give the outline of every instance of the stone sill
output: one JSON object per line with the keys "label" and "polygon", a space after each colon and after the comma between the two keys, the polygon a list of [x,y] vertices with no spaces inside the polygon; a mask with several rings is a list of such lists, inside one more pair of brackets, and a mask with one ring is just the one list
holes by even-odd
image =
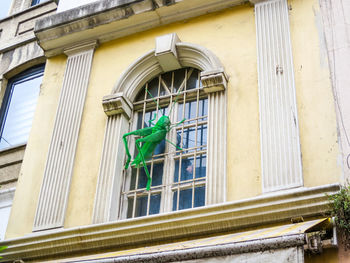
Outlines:
{"label": "stone sill", "polygon": [[1,242],[0,246],[5,245],[9,247],[2,254],[3,258],[0,262],[12,261],[21,259],[25,261],[27,260],[55,258],[98,252],[109,249],[118,250],[135,247],[145,244],[150,245],[159,243],[172,242],[185,238],[203,237],[209,235],[240,230],[252,227],[283,223],[284,222],[290,223],[291,219],[297,217],[307,218],[324,216],[329,210],[329,204],[327,196],[340,190],[339,184],[333,184],[309,188],[297,188],[292,191],[275,193],[268,196],[261,196],[254,198],[182,211],[113,222],[68,229],[57,229],[34,233],[27,236],[8,240]]}

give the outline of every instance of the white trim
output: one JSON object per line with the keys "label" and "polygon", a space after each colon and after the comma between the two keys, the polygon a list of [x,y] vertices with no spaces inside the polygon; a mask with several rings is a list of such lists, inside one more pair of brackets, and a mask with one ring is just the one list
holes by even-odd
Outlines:
{"label": "white trim", "polygon": [[291,44],[289,28],[287,0],[270,0],[259,3],[255,5],[258,71],[260,126],[260,134],[262,177],[262,186],[263,192],[275,191],[285,189],[303,186],[302,166],[297,111]]}
{"label": "white trim", "polygon": [[11,189],[1,190],[0,191],[0,209],[3,208],[7,207],[12,206],[12,203],[14,196],[16,188],[9,188]]}
{"label": "white trim", "polygon": [[74,47],[67,52],[68,56],[66,68],[56,116],[54,128],[50,144],[37,208],[33,227],[33,231],[45,230],[63,226],[65,217],[71,180],[73,172],[76,150],[81,122],[88,85],[94,50],[96,46],[96,41],[79,47]]}
{"label": "white trim", "polygon": [[[120,207],[114,203],[119,202],[119,198],[112,198],[112,193],[120,191],[121,186],[123,165],[122,160],[125,153],[120,131],[126,132],[127,122],[125,121],[116,123],[113,127],[109,124],[107,124],[97,188],[96,192],[93,221],[95,223],[112,221],[118,219],[114,216],[111,216],[109,210],[113,208],[113,214],[115,215],[115,209]],[[209,155],[213,156],[212,160],[207,162],[207,183],[213,184],[210,188],[206,187],[206,204],[212,204],[225,201],[226,187],[225,183],[226,181],[226,119],[222,120],[221,116],[226,116],[226,92],[220,93],[213,92],[209,94],[208,107],[212,109],[211,114],[208,110],[208,125],[211,119],[212,134],[220,137],[220,143],[215,142],[214,136],[208,136],[208,161]],[[217,91],[214,86],[218,87],[222,90],[226,90],[227,80],[227,76],[224,72],[223,67],[218,58],[210,51],[198,45],[187,43],[176,42],[176,46],[177,56],[179,63],[182,67],[192,67],[208,73],[202,75],[206,77],[206,83],[211,83],[214,85],[206,88],[210,91]],[[131,64],[123,73],[114,87],[109,98],[115,94],[122,94],[123,98],[129,101],[133,101],[144,84],[156,76],[163,72],[155,53],[155,50],[151,50]],[[117,119],[122,111],[114,111],[114,113],[118,113]],[[110,151],[110,146],[119,151]],[[109,145],[112,140],[116,143],[113,146]],[[110,191],[111,186],[119,190]],[[111,115],[106,123],[112,122]],[[115,185],[110,182],[117,182]],[[115,141],[115,137],[120,138]]]}
{"label": "white trim", "polygon": [[10,261],[20,258],[23,260],[57,256],[65,258],[68,254],[79,253],[90,253],[113,247],[117,249],[141,244],[154,245],[160,242],[173,242],[186,236],[201,236],[215,234],[219,231],[224,232],[241,230],[245,228],[289,222],[296,214],[304,218],[319,217],[324,217],[324,213],[329,212],[329,203],[327,195],[331,195],[339,191],[340,187],[338,184],[333,184],[303,189],[297,189],[288,193],[278,194],[269,197],[261,196],[248,199],[220,204],[145,217],[80,227],[33,233],[27,236],[0,242],[0,246],[5,245],[10,247],[1,255]]}

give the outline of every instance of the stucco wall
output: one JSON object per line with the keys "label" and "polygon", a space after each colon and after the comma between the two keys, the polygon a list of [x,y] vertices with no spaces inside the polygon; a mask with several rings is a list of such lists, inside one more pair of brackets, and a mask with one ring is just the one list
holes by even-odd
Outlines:
{"label": "stucco wall", "polygon": [[317,0],[307,1],[295,0],[289,2],[291,7],[290,14],[290,20],[294,65],[296,91],[298,111],[302,157],[304,184],[307,187],[335,182],[339,182],[341,178],[341,164],[337,161],[340,156],[339,147],[337,140],[336,119],[334,108],[334,98],[332,92],[327,58],[320,14],[319,4]]}
{"label": "stucco wall", "polygon": [[[73,175],[64,228],[91,224],[92,212],[106,120],[101,104],[103,96],[110,94],[114,85],[123,72],[130,64],[155,46],[155,37],[165,34],[175,32],[183,42],[191,42],[202,46],[212,51],[221,61],[230,78],[227,93],[228,97],[227,158],[227,200],[231,201],[261,195],[261,180],[259,130],[259,116],[255,27],[254,8],[248,4],[208,15],[158,28],[103,44],[95,52],[87,96],[80,130]],[[292,8],[290,12],[291,35],[294,57],[296,88],[301,141],[304,181],[306,187],[321,185],[340,181],[340,171],[337,161],[338,154],[334,108],[328,72],[322,50],[317,19],[317,0],[304,1],[295,0],[290,2]],[[16,194],[6,238],[20,236],[31,232],[51,135],[66,62],[65,56],[58,56],[48,60],[31,135],[28,145]]]}

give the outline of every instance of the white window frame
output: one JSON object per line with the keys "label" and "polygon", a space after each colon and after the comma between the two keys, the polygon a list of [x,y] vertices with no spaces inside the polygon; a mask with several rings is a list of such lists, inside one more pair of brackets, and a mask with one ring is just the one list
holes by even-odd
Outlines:
{"label": "white window frame", "polygon": [[219,60],[212,52],[200,46],[181,42],[175,33],[156,38],[156,49],[150,51],[133,63],[123,74],[112,91],[111,95],[105,96],[103,100],[104,110],[108,117],[106,126],[104,143],[96,192],[93,216],[93,223],[101,223],[119,219],[120,202],[119,202],[122,184],[122,176],[125,153],[122,137],[129,130],[129,120],[132,114],[132,103],[145,83],[161,73],[177,69],[181,67],[192,67],[201,71],[201,80],[204,91],[208,94],[208,142],[206,196],[206,205],[226,202],[226,97],[227,77]]}
{"label": "white window frame", "polygon": [[0,231],[0,241],[3,240],[6,232],[7,225],[9,220],[9,216],[11,216],[5,210],[11,209],[13,201],[15,190],[15,188],[10,188],[12,189],[0,190],[0,222],[1,226]]}
{"label": "white window frame", "polygon": [[[195,196],[197,187],[206,187],[206,175],[202,177],[187,180],[186,186],[182,183],[173,181],[175,170],[175,160],[180,159],[182,164],[188,158],[194,157],[193,164],[196,168],[197,157],[204,156],[207,161],[207,144],[198,146],[189,153],[180,151],[168,143],[165,143],[165,156],[161,157],[162,161],[156,159],[148,161],[148,163],[163,163],[163,167],[162,184],[150,188],[152,189],[147,193],[149,199],[151,194],[160,194],[160,208],[159,213],[169,212],[173,211],[173,195],[175,191],[179,193],[186,189],[192,189],[192,206],[195,207]],[[192,89],[184,91],[189,78],[187,74],[193,71],[193,68],[186,68],[183,75],[182,92],[176,96],[176,90],[171,94],[155,96],[153,100],[161,101],[171,97],[170,102],[172,110],[169,116],[173,123],[179,121],[178,114],[178,106],[172,104],[175,100],[185,98],[186,102],[191,101],[196,101],[195,105],[199,106],[199,101],[208,101],[208,96],[199,85]],[[144,192],[138,188],[130,190],[131,172],[131,168],[123,172],[123,180],[121,200],[121,215],[118,217],[122,219],[127,218],[127,213],[129,209],[128,199],[125,194],[134,199],[133,212],[136,208],[137,199],[141,196],[146,196]],[[207,114],[205,116],[201,115],[195,117],[198,121],[185,122],[177,127],[174,127],[167,136],[167,139],[176,143],[177,132],[183,133],[190,126],[198,132],[200,127],[208,127]],[[142,109],[140,109],[140,102],[136,102],[136,107],[132,115],[130,132],[137,130],[138,120],[140,112],[147,112],[146,104],[142,98]],[[129,136],[129,150],[132,156],[134,156],[135,142],[134,135]],[[176,74],[173,70],[166,73],[172,73],[172,79],[175,83]],[[196,70],[192,77],[196,75],[196,78],[199,82],[200,72]],[[185,112],[185,105],[182,103],[182,111]],[[146,214],[148,215],[150,205],[149,203]],[[149,171],[152,177],[152,165]],[[180,196],[178,196],[177,202],[180,203]],[[162,109],[170,107],[168,105],[161,108]],[[190,93],[193,97],[187,98]],[[159,118],[160,111],[158,111],[157,116]],[[138,216],[132,215],[132,218]],[[157,105],[157,110],[160,110]],[[209,110],[207,105],[206,110]],[[175,151],[178,154],[175,156]],[[140,176],[140,171],[137,177]],[[196,108],[195,113],[198,112]],[[181,210],[180,208],[175,211]],[[194,92],[196,94],[194,98]],[[158,75],[155,79],[159,77]],[[169,87],[170,92],[171,88]]]}

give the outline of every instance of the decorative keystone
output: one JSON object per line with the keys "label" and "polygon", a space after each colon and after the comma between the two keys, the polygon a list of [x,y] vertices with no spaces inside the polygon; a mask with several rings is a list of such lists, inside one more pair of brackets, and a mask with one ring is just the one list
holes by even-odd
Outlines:
{"label": "decorative keystone", "polygon": [[226,89],[228,77],[227,76],[223,69],[219,69],[217,70],[205,71],[201,72],[201,75],[200,75],[203,88],[206,93],[210,93],[224,90]]}
{"label": "decorative keystone", "polygon": [[181,42],[177,35],[174,33],[165,35],[156,38],[156,43],[155,56],[164,72],[175,70],[181,68],[181,66],[178,60],[178,58],[176,48],[176,43]]}
{"label": "decorative keystone", "polygon": [[130,119],[132,111],[132,103],[122,94],[124,93],[115,93],[117,94],[113,94],[105,96],[103,98],[102,104],[105,112],[107,116],[110,116],[119,114],[123,114],[129,119]]}

